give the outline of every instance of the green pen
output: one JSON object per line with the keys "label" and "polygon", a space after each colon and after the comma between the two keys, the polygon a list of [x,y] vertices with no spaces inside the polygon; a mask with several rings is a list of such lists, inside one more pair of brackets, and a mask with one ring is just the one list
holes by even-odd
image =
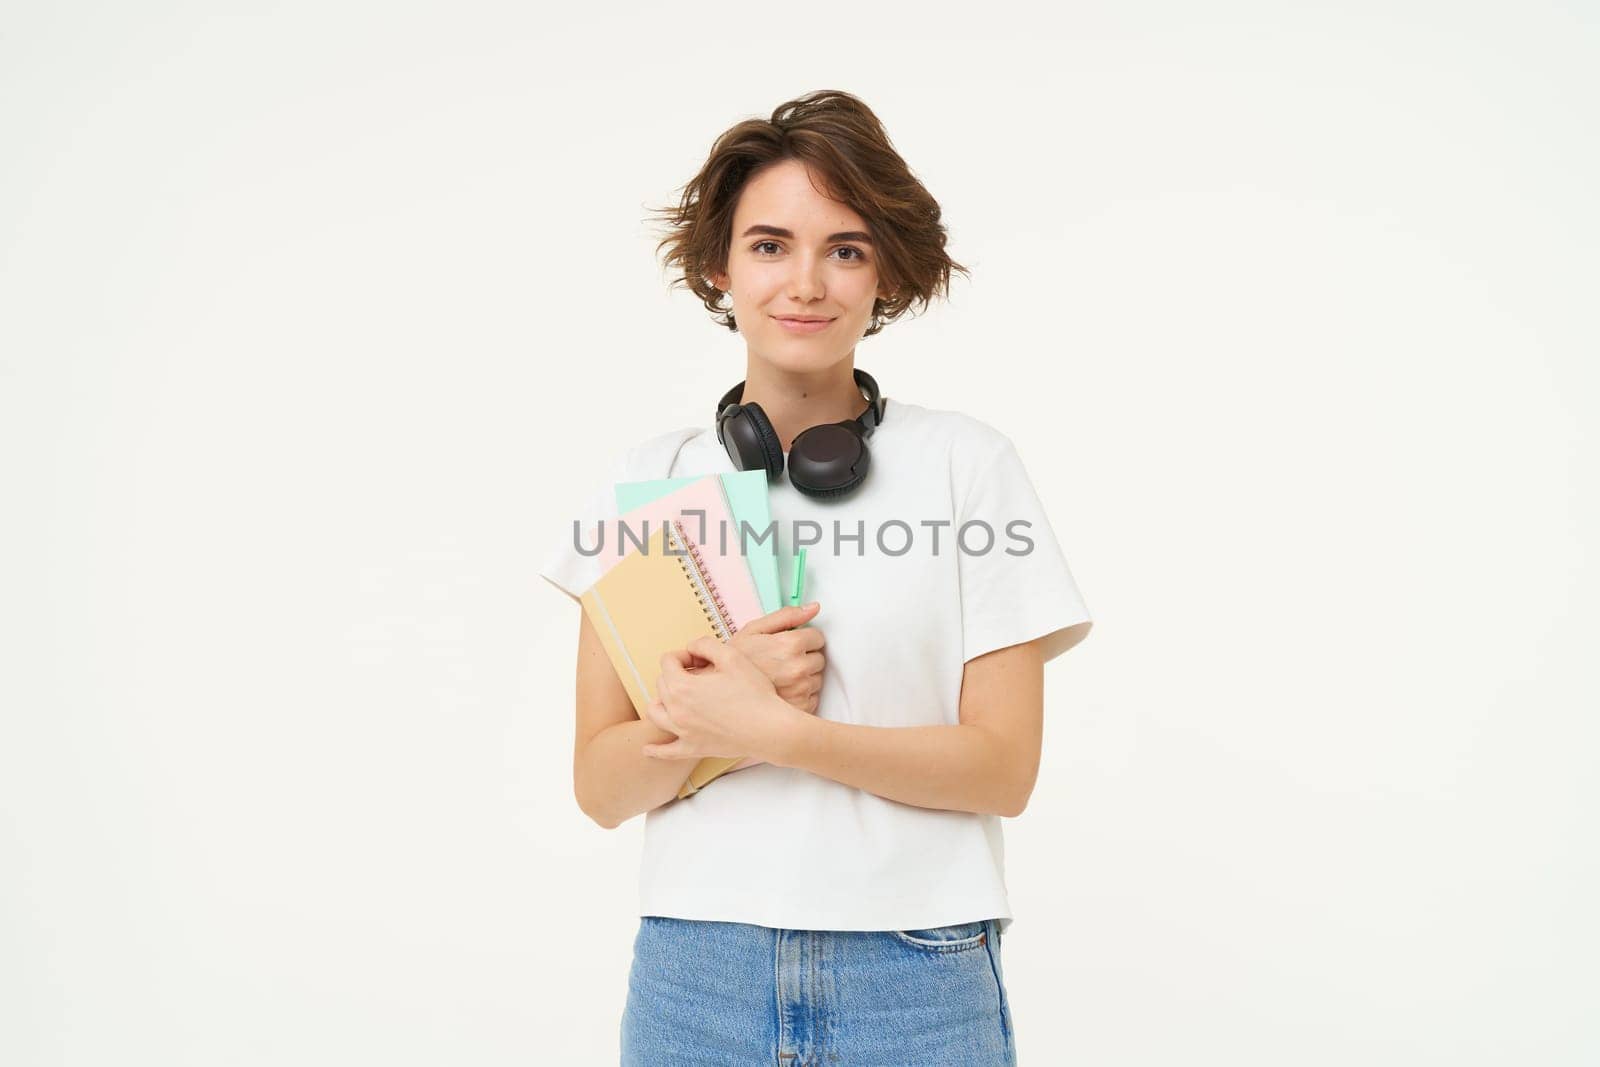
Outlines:
{"label": "green pen", "polygon": [[802,547],[798,551],[795,560],[793,574],[792,591],[788,598],[788,606],[800,606],[803,593],[805,570],[806,548]]}

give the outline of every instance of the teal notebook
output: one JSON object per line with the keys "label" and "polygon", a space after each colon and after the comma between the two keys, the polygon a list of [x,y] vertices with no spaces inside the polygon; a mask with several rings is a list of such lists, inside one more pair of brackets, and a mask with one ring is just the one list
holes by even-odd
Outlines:
{"label": "teal notebook", "polygon": [[[771,613],[784,605],[784,596],[780,593],[775,534],[758,542],[757,537],[772,524],[765,470],[721,473],[723,487],[736,523],[749,525],[753,533],[745,542],[748,552],[747,559],[764,612]],[[625,514],[642,505],[708,476],[699,475],[664,479],[616,483],[614,489],[619,514]],[[730,531],[729,544],[733,546],[735,531]]]}

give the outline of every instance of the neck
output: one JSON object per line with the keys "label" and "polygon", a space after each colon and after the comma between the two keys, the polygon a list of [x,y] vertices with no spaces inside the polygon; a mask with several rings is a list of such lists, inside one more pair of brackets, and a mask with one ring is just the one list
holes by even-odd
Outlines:
{"label": "neck", "polygon": [[757,402],[771,421],[783,450],[789,451],[793,438],[811,426],[854,419],[866,410],[867,404],[860,389],[854,382],[853,352],[832,366],[809,372],[795,372],[783,370],[753,356],[748,357],[746,376],[741,402]]}

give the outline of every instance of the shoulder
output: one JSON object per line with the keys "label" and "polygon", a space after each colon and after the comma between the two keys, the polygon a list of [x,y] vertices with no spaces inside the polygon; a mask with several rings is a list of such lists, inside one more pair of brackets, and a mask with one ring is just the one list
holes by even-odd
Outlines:
{"label": "shoulder", "polygon": [[[898,414],[905,418],[910,437],[916,439],[919,450],[940,451],[949,456],[954,468],[971,470],[980,469],[1014,446],[1009,436],[988,421],[958,410],[933,408],[911,403],[900,403]],[[895,416],[896,412],[886,411],[885,426]]]}
{"label": "shoulder", "polygon": [[705,427],[687,426],[663,432],[629,446],[617,460],[616,469],[618,480],[641,480],[665,477],[678,453],[689,441],[705,432]]}

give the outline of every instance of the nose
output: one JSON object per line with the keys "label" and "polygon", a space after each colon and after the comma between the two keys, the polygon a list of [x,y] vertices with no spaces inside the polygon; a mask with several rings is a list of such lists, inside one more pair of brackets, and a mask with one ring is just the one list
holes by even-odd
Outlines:
{"label": "nose", "polygon": [[797,304],[808,303],[823,294],[823,287],[817,257],[810,255],[800,255],[792,259],[793,266],[789,279],[789,298]]}

